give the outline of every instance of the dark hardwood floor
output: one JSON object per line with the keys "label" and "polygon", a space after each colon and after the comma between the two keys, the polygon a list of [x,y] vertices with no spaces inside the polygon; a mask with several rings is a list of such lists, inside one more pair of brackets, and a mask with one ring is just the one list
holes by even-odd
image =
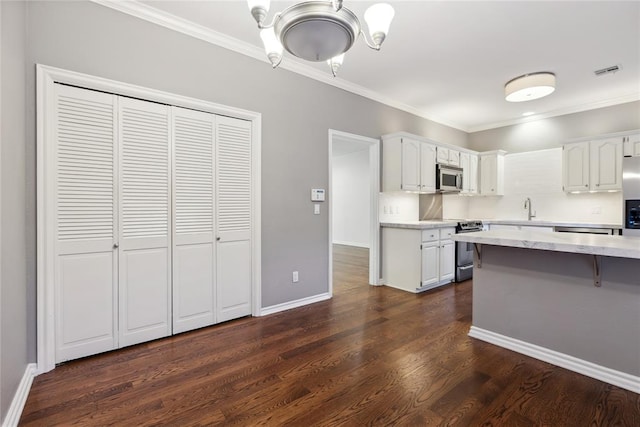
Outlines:
{"label": "dark hardwood floor", "polygon": [[247,318],[67,363],[35,379],[21,419],[21,425],[159,425],[182,426],[198,425],[385,426],[640,426],[640,395],[468,337],[471,318],[471,280],[416,295],[389,288],[367,286],[367,250],[336,245],[334,253],[334,299],[262,318]]}

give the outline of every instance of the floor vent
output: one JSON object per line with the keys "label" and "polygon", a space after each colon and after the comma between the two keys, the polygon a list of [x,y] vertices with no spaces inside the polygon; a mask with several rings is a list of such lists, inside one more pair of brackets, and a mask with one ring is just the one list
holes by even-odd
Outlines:
{"label": "floor vent", "polygon": [[622,69],[621,65],[612,65],[614,66],[607,67],[594,71],[595,76],[600,76],[608,74],[614,73]]}

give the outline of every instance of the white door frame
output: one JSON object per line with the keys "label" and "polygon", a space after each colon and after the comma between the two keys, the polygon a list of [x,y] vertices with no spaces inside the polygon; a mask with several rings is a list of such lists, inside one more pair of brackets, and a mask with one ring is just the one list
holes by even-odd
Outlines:
{"label": "white door frame", "polygon": [[333,296],[333,248],[332,250],[333,228],[332,220],[333,206],[332,199],[333,195],[332,191],[333,187],[332,176],[332,145],[335,138],[369,144],[370,194],[370,237],[369,260],[369,285],[380,285],[379,247],[380,241],[380,232],[379,213],[378,206],[380,186],[380,140],[350,133],[329,129],[328,137],[329,171],[328,205],[329,221],[329,294]]}
{"label": "white door frame", "polygon": [[37,277],[37,374],[51,371],[55,366],[54,244],[54,220],[55,208],[51,190],[54,180],[54,154],[52,149],[55,136],[53,124],[54,83],[60,83],[192,109],[251,121],[252,139],[251,156],[252,178],[252,315],[260,315],[261,304],[261,114],[166,92],[38,64],[37,69]]}

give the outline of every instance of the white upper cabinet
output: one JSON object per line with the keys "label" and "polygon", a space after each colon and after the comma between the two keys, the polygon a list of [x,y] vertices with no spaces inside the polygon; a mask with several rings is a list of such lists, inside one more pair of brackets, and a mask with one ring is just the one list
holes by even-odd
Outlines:
{"label": "white upper cabinet", "polygon": [[437,163],[450,165],[453,166],[460,167],[460,152],[449,148],[439,146],[437,149]]}
{"label": "white upper cabinet", "polygon": [[580,142],[578,143],[565,144],[563,147],[563,171],[564,191],[584,191],[589,189],[589,142]]}
{"label": "white upper cabinet", "polygon": [[479,157],[475,154],[469,154],[469,173],[464,175],[462,179],[467,181],[469,186],[469,193],[474,194],[478,194],[478,161]]}
{"label": "white upper cabinet", "polygon": [[420,145],[422,144],[418,141],[403,138],[400,145],[401,151],[401,182],[400,189],[407,191],[420,191],[421,183],[421,160]]}
{"label": "white upper cabinet", "polygon": [[591,141],[570,143],[563,146],[563,189],[568,192],[579,191],[604,191],[621,189],[622,175],[623,140],[627,137],[615,137]]}
{"label": "white upper cabinet", "polygon": [[499,150],[491,152],[481,153],[479,157],[480,161],[480,195],[504,195],[504,156],[506,152]]}
{"label": "white upper cabinet", "polygon": [[640,156],[640,134],[628,135],[630,136],[623,137],[623,146],[624,156]]}
{"label": "white upper cabinet", "polygon": [[422,142],[420,147],[421,157],[421,171],[420,176],[421,178],[420,191],[427,193],[435,193],[436,189],[436,147],[428,143]]}
{"label": "white upper cabinet", "polygon": [[431,193],[435,193],[435,179],[436,147],[426,142],[404,137],[394,137],[383,140],[382,171],[383,176],[382,183],[382,191],[405,191]]}
{"label": "white upper cabinet", "polygon": [[471,153],[461,152],[459,158],[460,162],[460,166],[463,170],[463,182],[462,193],[469,194],[477,194],[478,188],[477,184],[478,180],[478,156]]}
{"label": "white upper cabinet", "polygon": [[622,188],[622,141],[619,137],[615,139],[608,139],[590,142],[590,184],[593,190],[617,190]]}

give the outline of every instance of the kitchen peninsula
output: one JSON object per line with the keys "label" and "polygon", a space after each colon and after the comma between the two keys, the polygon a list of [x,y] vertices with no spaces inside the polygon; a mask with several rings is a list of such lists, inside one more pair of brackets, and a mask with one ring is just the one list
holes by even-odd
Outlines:
{"label": "kitchen peninsula", "polygon": [[475,263],[473,285],[473,319],[469,336],[501,346],[636,392],[640,394],[640,238],[635,237],[565,233],[548,233],[531,230],[495,230],[455,235],[454,240],[475,244]]}

